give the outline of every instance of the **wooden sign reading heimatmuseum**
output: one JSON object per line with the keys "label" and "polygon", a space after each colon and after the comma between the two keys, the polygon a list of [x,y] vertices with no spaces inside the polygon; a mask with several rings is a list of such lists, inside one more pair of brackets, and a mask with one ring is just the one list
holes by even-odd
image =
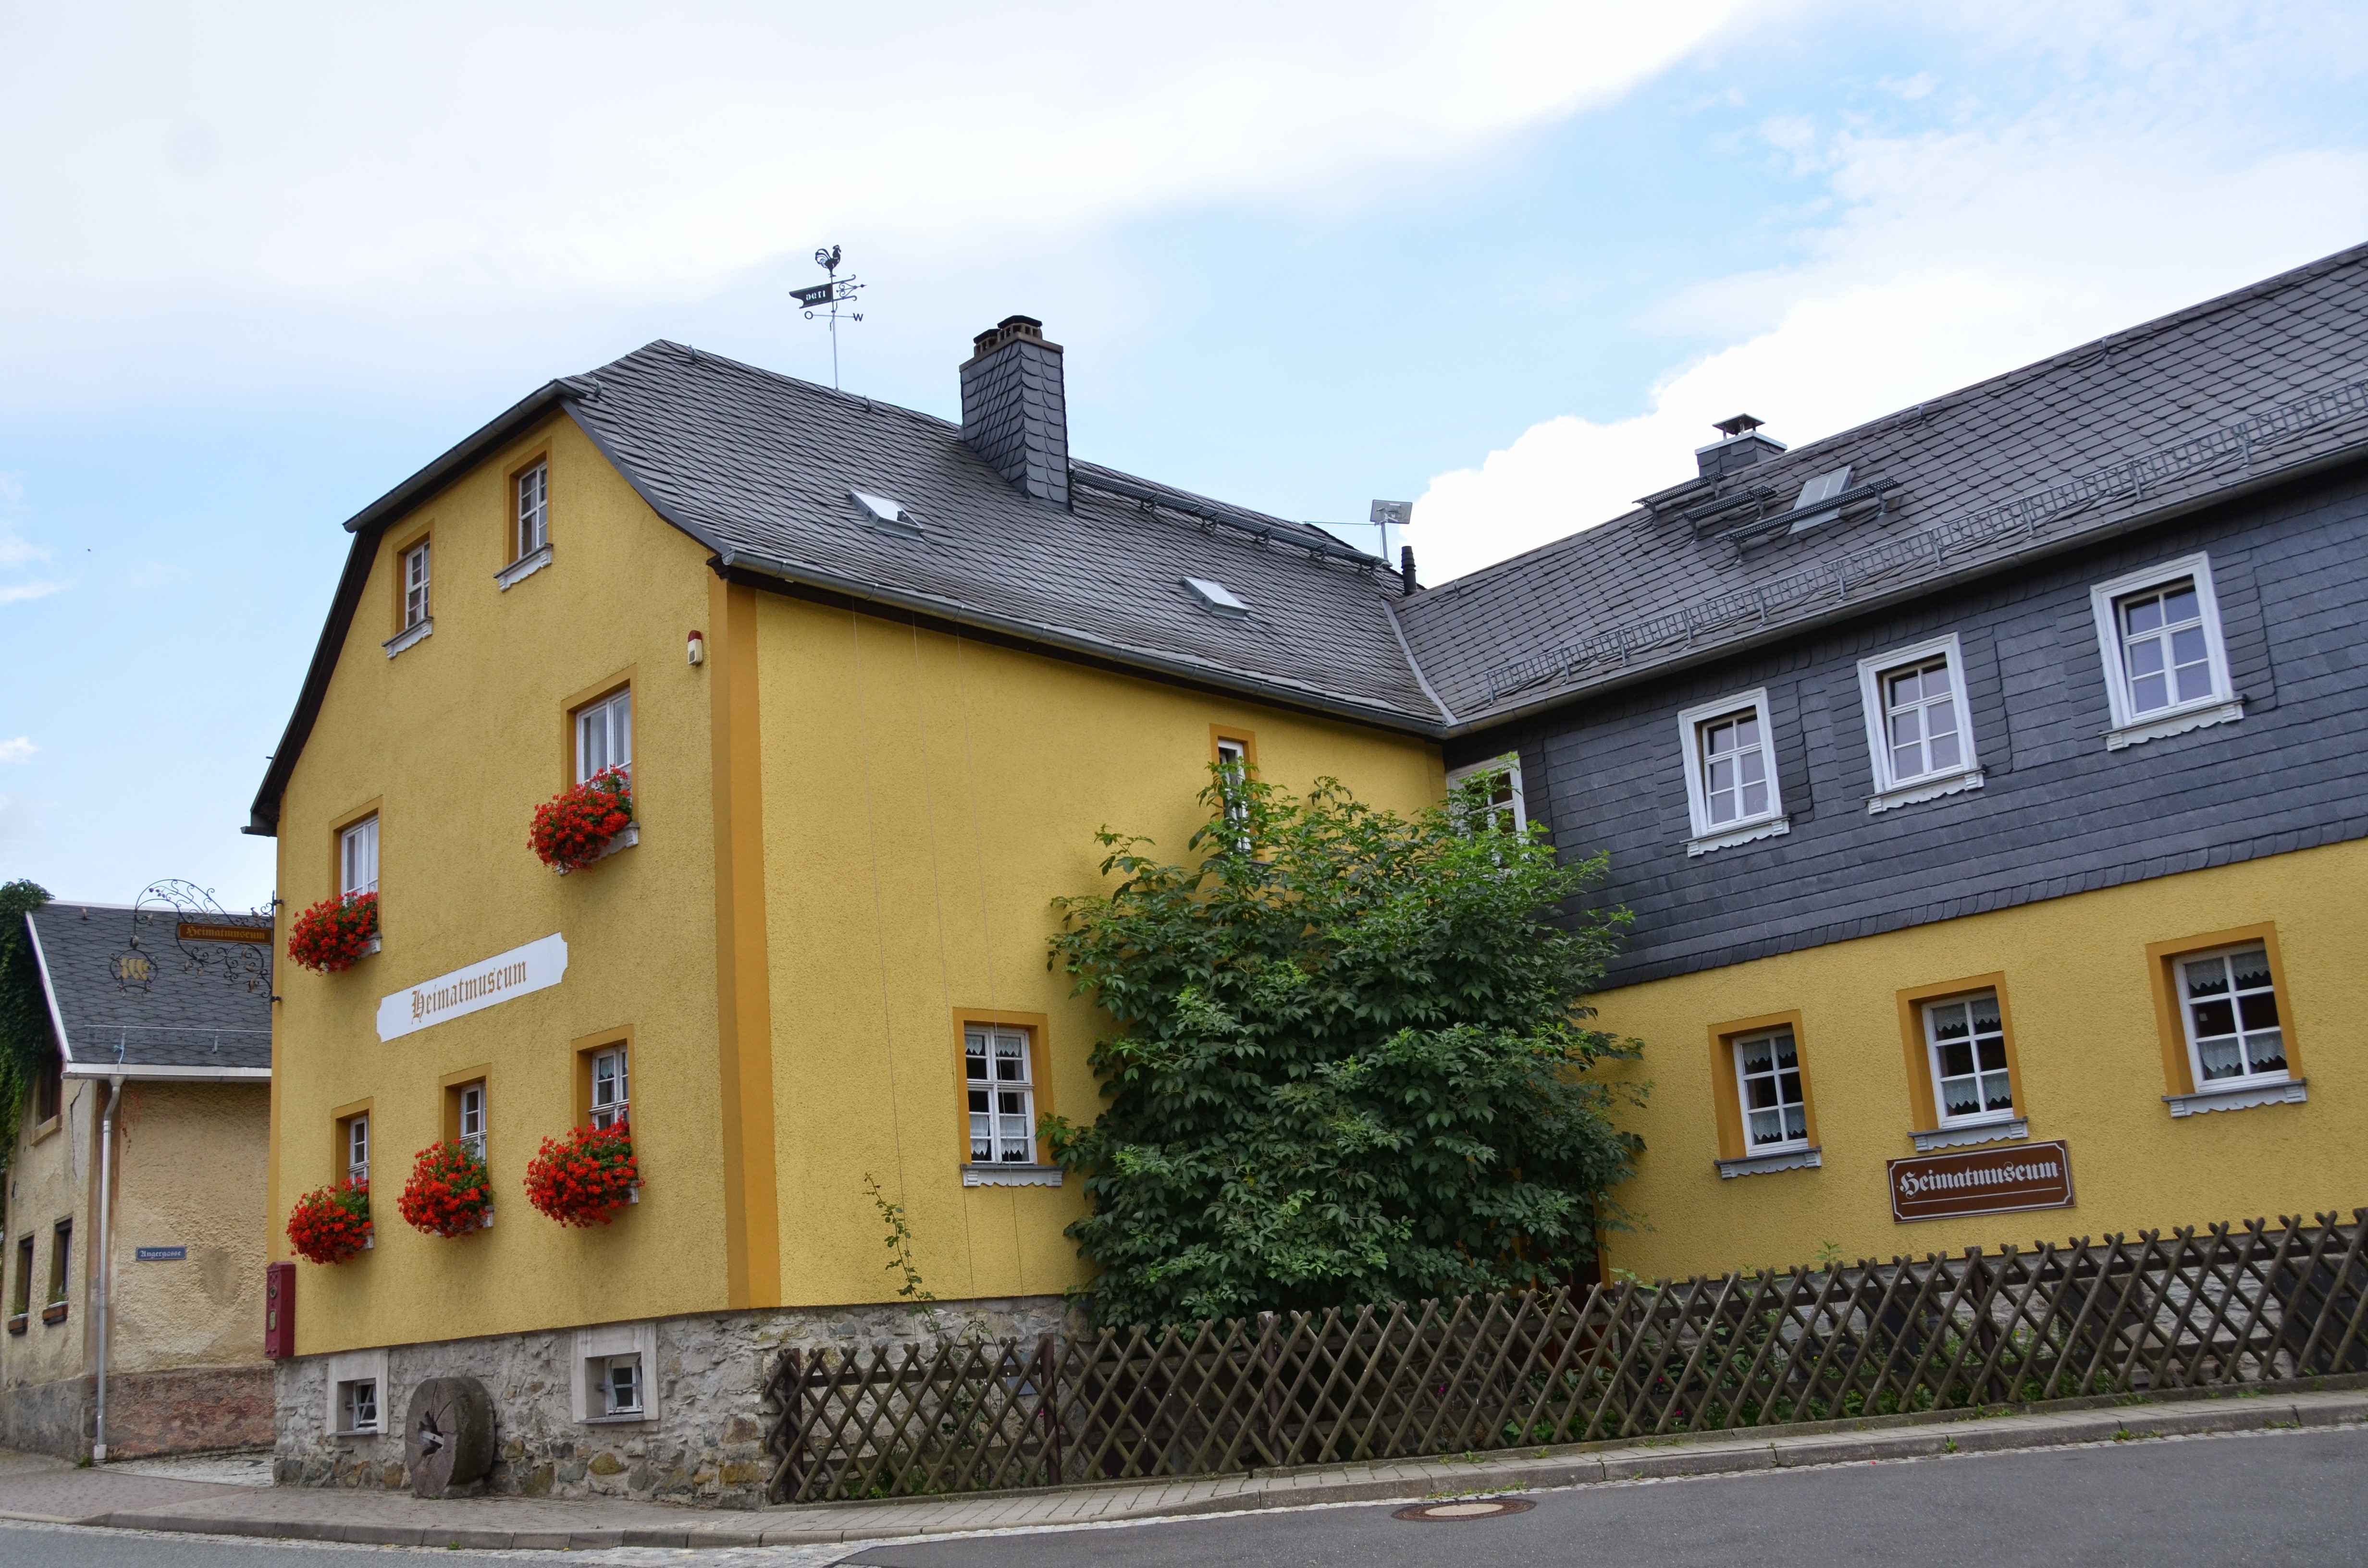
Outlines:
{"label": "wooden sign reading heimatmuseum", "polygon": [[2061,1141],[1892,1160],[1887,1168],[1894,1220],[1908,1221],[2072,1206],[2073,1192],[2066,1145]]}

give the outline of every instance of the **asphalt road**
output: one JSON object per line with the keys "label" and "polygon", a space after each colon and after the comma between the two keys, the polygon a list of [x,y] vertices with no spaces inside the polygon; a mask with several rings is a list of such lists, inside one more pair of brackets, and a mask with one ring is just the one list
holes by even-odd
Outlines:
{"label": "asphalt road", "polygon": [[1141,1527],[880,1546],[848,1560],[866,1568],[1055,1568],[1120,1562],[1130,1568],[1866,1568],[1957,1563],[1990,1568],[2306,1568],[2368,1563],[2368,1429],[2134,1443],[1537,1493],[1529,1513],[1450,1523],[1395,1521],[1387,1506],[1321,1509]]}

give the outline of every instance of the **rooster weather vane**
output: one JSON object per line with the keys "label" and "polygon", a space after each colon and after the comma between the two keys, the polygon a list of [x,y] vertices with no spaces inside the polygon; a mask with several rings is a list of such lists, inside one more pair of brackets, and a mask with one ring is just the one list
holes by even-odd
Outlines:
{"label": "rooster weather vane", "polygon": [[[805,319],[814,320],[820,312],[827,322],[831,337],[834,390],[839,390],[839,364],[837,328],[841,317],[841,303],[852,303],[865,286],[852,275],[843,279],[837,277],[837,270],[843,258],[842,246],[833,245],[814,252],[814,264],[825,268],[828,278],[824,284],[791,290],[791,295],[800,302]],[[848,311],[845,319],[860,323],[864,319],[861,312]]]}

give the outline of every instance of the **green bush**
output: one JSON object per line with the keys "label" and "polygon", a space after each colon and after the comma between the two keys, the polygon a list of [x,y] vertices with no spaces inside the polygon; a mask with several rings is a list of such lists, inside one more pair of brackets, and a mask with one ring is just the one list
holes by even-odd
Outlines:
{"label": "green bush", "polygon": [[1057,901],[1065,921],[1051,956],[1120,1026],[1091,1055],[1107,1106],[1089,1126],[1048,1117],[1043,1131],[1060,1165],[1082,1176],[1092,1211],[1067,1231],[1099,1272],[1090,1306],[1101,1324],[1170,1324],[1262,1310],[1304,1310],[1518,1289],[1568,1280],[1593,1258],[1596,1233],[1630,1221],[1607,1194],[1630,1174],[1643,1142],[1611,1120],[1645,1086],[1607,1082],[1590,1070],[1641,1049],[1587,1028],[1584,1004],[1630,916],[1575,905],[1606,869],[1604,856],[1564,866],[1539,829],[1512,834],[1473,795],[1406,818],[1362,805],[1328,778],[1303,799],[1219,769],[1187,865],[1156,860],[1148,841],[1104,830],[1110,894]]}

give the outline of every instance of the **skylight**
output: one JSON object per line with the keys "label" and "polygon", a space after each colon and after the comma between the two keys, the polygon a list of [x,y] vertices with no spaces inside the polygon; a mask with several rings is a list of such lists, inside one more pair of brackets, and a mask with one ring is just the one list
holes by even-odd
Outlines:
{"label": "skylight", "polygon": [[851,488],[848,494],[864,514],[869,523],[884,530],[912,537],[921,537],[919,522],[896,500]]}
{"label": "skylight", "polygon": [[1249,607],[1218,582],[1187,576],[1181,582],[1199,597],[1210,612],[1223,617],[1237,619],[1246,618],[1250,612]]}
{"label": "skylight", "polygon": [[1788,531],[1796,533],[1839,517],[1839,508],[1828,504],[1849,488],[1853,468],[1849,464],[1840,468],[1815,476],[1804,483],[1793,505],[1794,518]]}

